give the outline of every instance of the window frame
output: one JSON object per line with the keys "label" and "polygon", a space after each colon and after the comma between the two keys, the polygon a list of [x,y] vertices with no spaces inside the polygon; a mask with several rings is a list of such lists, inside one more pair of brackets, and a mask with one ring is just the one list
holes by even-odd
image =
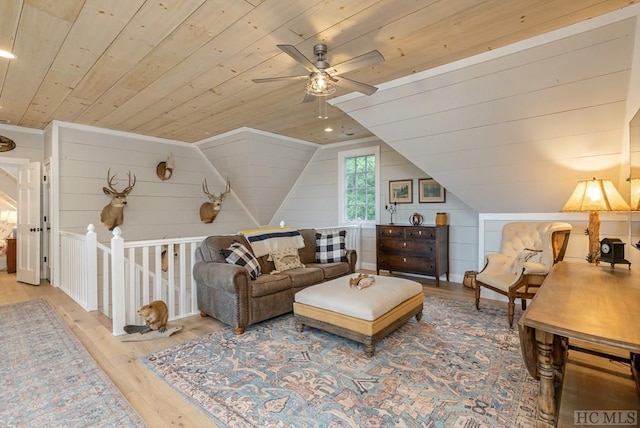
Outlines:
{"label": "window frame", "polygon": [[[351,225],[355,224],[372,225],[379,223],[380,214],[379,205],[380,183],[380,145],[373,146],[357,149],[341,151],[338,154],[338,161],[339,165],[338,172],[338,187],[339,209],[339,223],[342,225]],[[346,206],[345,202],[346,198],[345,177],[345,160],[348,158],[366,156],[373,155],[375,158],[375,220],[350,221],[346,219]]]}

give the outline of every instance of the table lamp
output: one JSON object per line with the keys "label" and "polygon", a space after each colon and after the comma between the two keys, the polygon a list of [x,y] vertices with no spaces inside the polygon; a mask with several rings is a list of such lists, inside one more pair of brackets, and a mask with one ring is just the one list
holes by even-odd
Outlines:
{"label": "table lamp", "polygon": [[591,263],[595,262],[598,256],[599,250],[599,229],[600,225],[599,214],[600,211],[622,212],[630,210],[630,207],[617,190],[611,180],[594,178],[591,180],[584,180],[578,182],[575,189],[570,197],[561,210],[563,212],[589,212],[589,221],[588,228],[586,232],[589,237],[589,252],[585,260]]}
{"label": "table lamp", "polygon": [[630,201],[631,211],[640,211],[640,178],[631,178],[627,180],[630,181]]}

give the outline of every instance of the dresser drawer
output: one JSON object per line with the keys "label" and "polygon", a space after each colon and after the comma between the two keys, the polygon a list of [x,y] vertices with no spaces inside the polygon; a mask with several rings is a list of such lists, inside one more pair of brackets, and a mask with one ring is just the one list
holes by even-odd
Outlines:
{"label": "dresser drawer", "polygon": [[434,227],[405,227],[405,238],[408,239],[433,240],[435,240],[437,236],[437,229]]}
{"label": "dresser drawer", "polygon": [[433,275],[435,272],[435,260],[421,257],[409,256],[378,254],[378,262],[379,268],[394,271],[399,271],[422,274],[429,275]]}
{"label": "dresser drawer", "polygon": [[378,251],[385,253],[395,253],[422,256],[430,258],[435,254],[435,241],[422,241],[407,239],[380,239],[378,243]]}
{"label": "dresser drawer", "polygon": [[403,238],[405,235],[405,227],[401,226],[393,226],[377,226],[377,232],[378,238],[383,238],[387,237],[394,238]]}

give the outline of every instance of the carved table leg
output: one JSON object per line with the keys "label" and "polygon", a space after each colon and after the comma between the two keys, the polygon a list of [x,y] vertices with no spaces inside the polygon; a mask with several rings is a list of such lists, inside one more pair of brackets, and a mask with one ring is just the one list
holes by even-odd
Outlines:
{"label": "carved table leg", "polygon": [[536,330],[536,339],[538,359],[538,373],[540,378],[538,402],[537,403],[536,427],[540,428],[555,427],[557,412],[555,397],[555,377],[553,351],[554,334],[538,330]]}

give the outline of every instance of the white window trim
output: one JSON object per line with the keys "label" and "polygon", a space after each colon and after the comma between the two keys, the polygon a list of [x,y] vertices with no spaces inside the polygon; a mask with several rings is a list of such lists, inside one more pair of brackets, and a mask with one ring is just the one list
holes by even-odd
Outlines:
{"label": "white window trim", "polygon": [[[379,207],[380,179],[380,145],[372,146],[358,149],[343,151],[338,152],[339,169],[338,167],[338,176],[339,219],[340,225],[350,225],[360,223],[363,225],[374,225],[379,223],[380,213]],[[374,155],[376,160],[375,169],[375,220],[365,221],[360,222],[348,221],[345,218],[345,202],[344,164],[345,158],[361,156],[367,155]]]}

